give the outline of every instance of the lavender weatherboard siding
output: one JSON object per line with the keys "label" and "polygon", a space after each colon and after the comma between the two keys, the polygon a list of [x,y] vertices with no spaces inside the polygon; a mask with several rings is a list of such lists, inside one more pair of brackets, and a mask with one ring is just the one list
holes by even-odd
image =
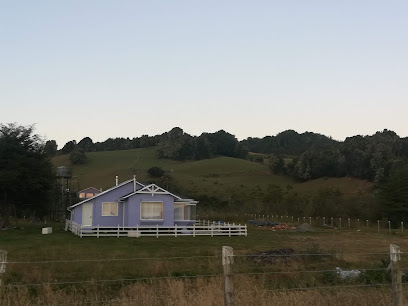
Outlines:
{"label": "lavender weatherboard siding", "polygon": [[[121,186],[114,188],[108,192],[97,196],[93,198],[88,199],[85,203],[93,203],[92,226],[118,226],[123,226],[123,204],[118,201],[123,196],[132,193],[134,188],[133,181],[129,181],[129,182]],[[102,216],[102,202],[118,202],[118,216]],[[79,205],[72,209],[74,212],[72,220],[78,224],[82,224],[82,205]],[[143,188],[138,183],[136,186],[136,190]]]}
{"label": "lavender weatherboard siding", "polygon": [[[169,195],[155,194],[153,196],[150,194],[135,194],[130,197],[126,200],[125,209],[126,226],[132,227],[141,226],[149,226],[153,225],[166,226],[174,226],[174,200],[173,196]],[[140,210],[141,202],[145,202],[163,202],[163,221],[151,220],[140,220]]]}

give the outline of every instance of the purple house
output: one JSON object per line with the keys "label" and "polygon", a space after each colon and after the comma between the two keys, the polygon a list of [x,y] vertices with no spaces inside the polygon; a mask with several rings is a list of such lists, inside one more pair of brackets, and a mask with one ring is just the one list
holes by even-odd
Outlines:
{"label": "purple house", "polygon": [[137,182],[135,178],[126,181],[119,184],[116,177],[116,186],[95,195],[69,207],[68,210],[71,214],[70,218],[70,222],[78,225],[82,228],[103,227],[110,227],[114,228],[121,227],[132,228],[148,226],[164,226],[168,227],[179,226],[189,226],[195,224],[196,214],[196,205],[198,202],[191,199],[185,199],[166,190],[154,184],[145,185]]}

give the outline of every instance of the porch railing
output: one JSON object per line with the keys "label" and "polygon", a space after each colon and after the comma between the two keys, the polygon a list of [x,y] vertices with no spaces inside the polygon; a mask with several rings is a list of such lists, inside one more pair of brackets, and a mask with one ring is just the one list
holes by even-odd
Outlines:
{"label": "porch railing", "polygon": [[157,226],[147,226],[125,227],[119,225],[116,227],[108,226],[83,226],[67,219],[65,229],[70,231],[80,237],[86,237],[90,236],[97,237],[104,237],[108,236],[115,237],[143,237],[148,236],[153,237],[174,236],[172,237],[185,236],[212,236],[247,236],[247,226],[220,222],[197,221],[194,225]]}

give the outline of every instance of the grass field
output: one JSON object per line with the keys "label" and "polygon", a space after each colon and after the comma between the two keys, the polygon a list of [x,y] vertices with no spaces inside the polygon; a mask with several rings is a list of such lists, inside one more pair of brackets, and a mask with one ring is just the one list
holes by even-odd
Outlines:
{"label": "grass field", "polygon": [[[366,275],[357,282],[350,281],[344,282],[337,279],[334,273],[324,272],[320,273],[290,274],[284,273],[300,271],[323,271],[332,270],[338,266],[344,269],[384,268],[383,260],[387,260],[390,242],[398,244],[403,251],[408,250],[408,235],[367,232],[316,230],[312,232],[273,232],[264,228],[250,227],[248,237],[212,237],[109,238],[80,238],[62,230],[62,224],[52,224],[55,232],[50,235],[40,235],[42,224],[31,225],[20,222],[17,226],[25,228],[0,232],[0,248],[8,251],[7,271],[3,276],[3,297],[0,305],[64,305],[68,303],[79,305],[85,302],[94,304],[106,300],[118,305],[134,305],[137,298],[139,305],[222,305],[222,280],[221,253],[222,245],[233,246],[235,255],[245,255],[272,249],[293,248],[296,254],[316,254],[320,256],[302,256],[270,263],[256,262],[245,256],[235,258],[234,269],[236,276],[236,293],[238,305],[249,305],[256,303],[268,306],[270,299],[280,299],[278,305],[327,305],[329,300],[331,305],[374,305],[390,305],[390,291],[388,287],[379,287],[375,290],[368,288],[356,288],[292,292],[273,291],[282,288],[355,285],[360,284],[386,284],[389,280],[383,269]],[[402,256],[402,267],[408,267],[408,258]],[[60,283],[53,285],[35,285],[45,283]],[[99,282],[102,280],[121,280],[112,282]],[[213,275],[213,277],[196,277],[201,275]],[[360,304],[356,302],[362,299],[367,302]],[[6,287],[17,285],[21,287]]]}
{"label": "grass field", "polygon": [[[323,187],[329,187],[338,188],[344,195],[353,195],[360,192],[370,192],[372,184],[368,182],[351,178],[324,178],[303,183],[297,183],[289,177],[271,174],[267,166],[262,164],[234,158],[222,157],[197,161],[190,161],[182,162],[156,158],[155,148],[143,148],[141,149],[87,153],[88,161],[87,165],[73,166],[73,174],[76,178],[75,185],[71,187],[81,189],[91,186],[106,189],[113,186],[116,174],[121,181],[132,178],[135,173],[139,181],[146,181],[150,179],[146,171],[151,167],[156,166],[161,167],[169,173],[183,189],[188,194],[206,194],[225,199],[236,193],[243,197],[260,190],[265,190],[270,184],[275,184],[285,188],[289,185],[293,187],[293,190],[305,194],[310,194]],[[57,166],[71,166],[67,155],[61,155],[53,158],[53,163]]]}

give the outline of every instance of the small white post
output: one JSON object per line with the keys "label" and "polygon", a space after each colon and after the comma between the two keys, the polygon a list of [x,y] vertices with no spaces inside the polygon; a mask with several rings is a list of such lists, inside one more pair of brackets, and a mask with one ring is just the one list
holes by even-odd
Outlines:
{"label": "small white post", "polygon": [[211,233],[211,237],[213,237],[213,226],[210,227]]}
{"label": "small white post", "polygon": [[366,224],[368,230],[369,227],[369,220],[366,220]]}
{"label": "small white post", "polygon": [[233,257],[233,248],[228,246],[223,246],[222,251],[222,263],[223,267],[224,285],[224,298],[225,306],[233,306],[235,305],[234,300],[234,285],[233,270],[232,266],[234,262]]}
{"label": "small white post", "polygon": [[121,237],[120,236],[120,226],[118,223],[117,234],[117,238]]}
{"label": "small white post", "polygon": [[291,216],[292,224],[294,219],[294,218],[295,217]]}
{"label": "small white post", "polygon": [[159,228],[157,223],[156,228],[156,238],[160,237],[159,236]]}
{"label": "small white post", "polygon": [[357,225],[358,231],[360,228],[360,219],[357,219],[358,223],[358,227]]}
{"label": "small white post", "polygon": [[195,224],[193,224],[193,237],[195,237]]}
{"label": "small white post", "polygon": [[83,227],[81,223],[79,230],[80,230],[80,238],[82,238],[82,227]]}
{"label": "small white post", "polygon": [[339,229],[343,228],[342,227],[342,220],[340,216],[339,221]]}
{"label": "small white post", "polygon": [[401,223],[401,233],[405,232],[404,231],[404,225],[402,221]]}
{"label": "small white post", "polygon": [[312,219],[313,218],[309,217],[309,225],[312,226]]}
{"label": "small white post", "polygon": [[175,237],[177,237],[177,224],[175,224]]}

